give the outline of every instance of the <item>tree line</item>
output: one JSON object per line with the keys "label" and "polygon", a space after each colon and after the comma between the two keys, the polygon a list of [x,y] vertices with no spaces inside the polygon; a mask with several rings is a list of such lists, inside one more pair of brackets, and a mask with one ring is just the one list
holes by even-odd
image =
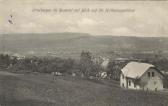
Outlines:
{"label": "tree line", "polygon": [[[71,58],[65,59],[58,57],[27,57],[20,59],[18,59],[18,57],[7,55],[9,54],[0,54],[0,67],[1,69],[10,71],[18,73],[30,73],[34,72],[45,73],[59,72],[63,74],[71,74],[75,73],[76,76],[79,76],[88,77],[92,76],[96,78],[102,77],[100,75],[101,72],[106,72],[107,74],[107,78],[117,80],[119,80],[120,76],[121,70],[129,61],[119,62],[111,60],[110,60],[106,69],[102,68],[101,63],[102,62],[94,62],[92,57],[93,55],[91,52],[87,51],[82,51],[80,55],[80,59],[78,60],[73,59]],[[141,62],[146,62],[154,64],[162,70],[165,68],[167,68],[168,60],[165,58],[158,58],[160,59],[146,60],[141,60]]]}
{"label": "tree line", "polygon": [[[7,55],[9,54],[0,54],[0,68],[6,70],[17,73],[30,73],[34,72],[45,73],[59,72],[63,74],[70,74],[74,73],[78,76],[88,77],[92,76],[96,78],[100,77],[100,73],[105,71],[110,74],[112,73],[108,72],[114,70],[112,69],[108,69],[106,70],[101,67],[101,63],[98,63],[94,62],[92,57],[93,55],[91,52],[87,51],[82,51],[79,60],[76,60],[71,58],[65,59],[58,57],[27,57],[20,59],[18,57]],[[112,68],[110,65],[108,68]]]}

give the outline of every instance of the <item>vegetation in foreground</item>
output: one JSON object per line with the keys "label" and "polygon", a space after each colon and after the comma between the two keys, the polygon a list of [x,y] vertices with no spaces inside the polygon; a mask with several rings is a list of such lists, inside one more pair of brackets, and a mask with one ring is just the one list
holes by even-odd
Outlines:
{"label": "vegetation in foreground", "polygon": [[83,79],[78,77],[66,76],[57,76],[56,80],[54,82],[52,76],[53,75],[45,74],[35,74],[37,75],[31,74],[5,74],[1,72],[0,73],[0,102],[1,106],[167,106],[168,102],[168,94],[164,93],[163,94],[158,92],[152,92],[134,91],[121,89],[118,85],[117,82],[111,80],[92,81],[87,79]]}
{"label": "vegetation in foreground", "polygon": [[[74,75],[79,77],[92,78],[99,80],[101,77],[101,73],[106,72],[107,74],[106,78],[115,80],[119,81],[121,69],[130,61],[132,61],[131,59],[121,60],[122,61],[114,60],[110,60],[109,58],[109,62],[106,68],[102,68],[101,64],[103,60],[95,58],[93,58],[93,54],[91,52],[87,51],[82,51],[81,55],[79,60],[72,59],[70,58],[67,59],[58,57],[26,57],[22,58],[5,54],[0,54],[0,69],[5,70],[10,72],[19,73],[47,73],[58,72],[62,74],[63,75]],[[167,88],[168,88],[168,75],[166,71],[168,62],[168,59],[158,54],[154,57],[156,58],[146,59],[133,59],[133,61],[137,61],[151,63],[155,65],[158,69],[162,71],[163,70],[165,75],[164,82],[164,87]]]}

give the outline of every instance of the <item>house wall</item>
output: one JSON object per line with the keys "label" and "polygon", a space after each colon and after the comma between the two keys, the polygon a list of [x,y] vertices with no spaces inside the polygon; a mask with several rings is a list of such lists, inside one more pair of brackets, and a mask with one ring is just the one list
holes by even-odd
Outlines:
{"label": "house wall", "polygon": [[[136,84],[135,83],[135,79],[127,78],[127,82],[129,90],[130,89],[140,89],[140,86]],[[130,84],[129,85],[129,83],[130,83]]]}
{"label": "house wall", "polygon": [[[129,78],[124,76],[124,77],[123,79],[123,74],[121,74],[120,77],[120,86],[124,88],[135,89],[140,89],[139,85],[134,86],[134,79]],[[129,83],[130,83],[130,84],[129,85]],[[124,85],[124,86],[123,87],[123,85]]]}
{"label": "house wall", "polygon": [[124,88],[126,88],[127,85],[126,78],[123,74],[124,73],[121,73],[120,78],[120,86]]}
{"label": "house wall", "polygon": [[[144,90],[163,90],[163,85],[162,76],[159,72],[158,73],[156,69],[152,68],[148,69],[141,77],[140,82],[140,88]],[[152,77],[152,72],[154,72],[154,77]],[[148,72],[150,72],[150,77],[148,76]]]}
{"label": "house wall", "polygon": [[134,89],[134,83],[133,79],[127,78],[127,85],[129,86],[126,86],[130,89]]}

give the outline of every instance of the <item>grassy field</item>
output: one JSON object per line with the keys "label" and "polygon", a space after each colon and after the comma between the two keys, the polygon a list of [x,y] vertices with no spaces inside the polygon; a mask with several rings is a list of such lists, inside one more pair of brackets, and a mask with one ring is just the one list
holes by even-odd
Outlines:
{"label": "grassy field", "polygon": [[68,76],[59,76],[54,82],[51,75],[41,74],[30,74],[22,75],[0,72],[0,105],[3,106],[167,106],[168,104],[168,94],[156,92],[152,92],[134,91],[121,89],[118,85],[118,83],[114,81],[94,81]]}

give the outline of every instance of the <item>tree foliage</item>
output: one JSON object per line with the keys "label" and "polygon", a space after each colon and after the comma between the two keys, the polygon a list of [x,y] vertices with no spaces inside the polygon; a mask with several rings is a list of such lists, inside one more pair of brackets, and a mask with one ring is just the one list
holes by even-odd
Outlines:
{"label": "tree foliage", "polygon": [[92,53],[91,53],[88,51],[82,51],[80,58],[80,69],[83,74],[87,77],[91,76],[95,76],[96,77],[102,69],[101,68],[100,64],[98,64],[95,62],[93,62]]}

